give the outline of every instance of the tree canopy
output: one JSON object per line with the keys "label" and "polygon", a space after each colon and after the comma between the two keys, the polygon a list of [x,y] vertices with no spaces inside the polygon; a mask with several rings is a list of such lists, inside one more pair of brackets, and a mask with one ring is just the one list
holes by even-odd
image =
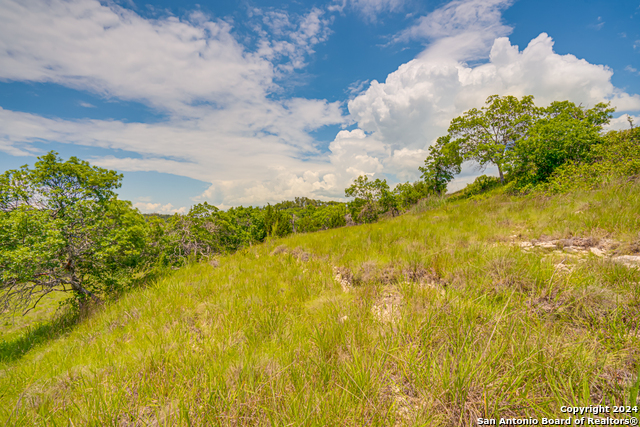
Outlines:
{"label": "tree canopy", "polygon": [[453,179],[454,175],[460,173],[463,159],[460,148],[459,141],[452,141],[449,135],[438,138],[435,145],[429,147],[429,155],[425,160],[425,166],[418,168],[422,173],[421,177],[430,191],[436,194],[442,194],[446,189],[449,182]]}
{"label": "tree canopy", "polygon": [[112,171],[92,166],[74,157],[63,163],[55,151],[39,158],[33,170],[24,165],[21,169],[7,171],[0,178],[0,288],[0,303],[3,308],[23,309],[35,300],[53,291],[71,291],[80,300],[95,296],[106,286],[114,286],[118,281],[114,275],[120,268],[136,265],[144,248],[145,237],[144,218],[126,202],[118,200],[114,191],[119,187],[122,176]]}
{"label": "tree canopy", "polygon": [[464,160],[474,160],[482,167],[491,164],[495,165],[498,169],[501,182],[504,182],[504,171],[510,160],[510,152],[514,147],[517,141],[525,135],[539,114],[539,110],[535,107],[532,96],[525,96],[520,100],[513,96],[504,96],[492,95],[486,99],[486,105],[479,109],[473,108],[458,117],[453,119],[448,130],[448,135],[453,143],[460,147],[460,152]]}
{"label": "tree canopy", "polygon": [[351,217],[355,220],[366,223],[375,222],[378,218],[379,213],[390,211],[394,214],[397,209],[397,201],[392,193],[386,180],[376,179],[371,181],[367,175],[363,175],[354,180],[351,186],[345,189],[345,197],[355,197],[355,200],[349,203],[349,209]]}
{"label": "tree canopy", "polygon": [[589,161],[591,148],[603,141],[602,126],[608,123],[614,109],[603,103],[599,103],[592,108],[587,109],[568,101],[552,102],[549,107],[540,110],[539,118],[532,124],[524,135],[518,140],[512,155],[512,160],[510,165],[511,179],[517,182],[518,186],[535,185],[546,181],[558,167],[570,161],[579,162]]}
{"label": "tree canopy", "polygon": [[[429,155],[425,161],[425,166],[420,168],[424,182],[437,194],[445,191],[448,183],[460,172],[462,162],[473,161],[483,168],[491,164],[497,167],[501,185],[508,181],[513,188],[524,190],[546,182],[558,168],[570,162],[589,162],[593,152],[592,148],[604,140],[602,126],[608,123],[614,110],[608,104],[600,103],[591,108],[586,108],[568,101],[557,101],[544,108],[535,107],[532,96],[518,97],[491,95],[481,109],[473,108],[452,120],[448,129],[448,134],[439,138],[429,149]],[[474,183],[474,191],[493,186],[487,178]]]}

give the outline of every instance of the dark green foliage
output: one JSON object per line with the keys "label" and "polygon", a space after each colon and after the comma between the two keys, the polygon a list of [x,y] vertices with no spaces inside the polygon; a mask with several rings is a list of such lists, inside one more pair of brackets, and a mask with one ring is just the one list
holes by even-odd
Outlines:
{"label": "dark green foliage", "polygon": [[429,155],[425,161],[425,166],[418,169],[423,173],[421,177],[429,191],[439,195],[446,191],[448,183],[453,179],[454,175],[460,173],[463,160],[462,153],[459,141],[452,141],[450,136],[448,135],[443,137],[439,137],[435,145],[429,147]]}
{"label": "dark green foliage", "polygon": [[293,232],[293,216],[286,214],[283,210],[278,210],[273,213],[271,227],[267,228],[269,236],[279,237],[283,237]]}
{"label": "dark green foliage", "polygon": [[[285,201],[278,203],[272,207],[268,206],[265,209],[265,222],[269,224],[274,224],[277,217],[279,230],[274,236],[282,236],[295,232],[311,232],[339,227],[346,225],[345,216],[347,214],[345,204],[333,201],[323,201],[311,199],[305,197],[297,197],[292,201]],[[291,227],[286,225],[286,220]],[[267,228],[272,227],[272,225],[267,225]]]}
{"label": "dark green foliage", "polygon": [[397,184],[394,190],[399,208],[406,209],[415,204],[421,199],[427,197],[432,193],[432,189],[423,181],[417,181],[413,183],[408,182]]}
{"label": "dark green foliage", "polygon": [[381,213],[385,213],[389,212],[392,216],[396,216],[398,213],[398,200],[395,193],[390,190],[388,185],[385,179],[383,188],[381,189],[380,196],[378,203]]}
{"label": "dark green foliage", "polygon": [[333,202],[336,204],[317,207],[314,205],[307,205],[304,209],[300,209],[293,214],[296,216],[295,222],[296,232],[311,232],[344,226],[346,223],[345,216],[347,212],[344,204],[340,204]]}
{"label": "dark green foliage", "polygon": [[354,197],[354,200],[348,203],[347,208],[349,214],[354,221],[361,223],[371,223],[377,221],[380,214],[389,214],[394,217],[399,214],[401,210],[405,210],[416,203],[420,200],[433,194],[433,190],[423,181],[401,183],[396,185],[394,189],[390,190],[389,186],[385,180],[376,179],[375,181],[369,180],[368,176],[364,175],[357,178],[349,188],[345,189],[345,193],[347,197]]}
{"label": "dark green foliage", "polygon": [[356,198],[348,203],[347,207],[350,217],[355,221],[357,221],[360,214],[363,209],[368,203],[365,199],[360,198]]}
{"label": "dark green foliage", "polygon": [[509,179],[515,181],[514,188],[531,188],[541,183],[546,182],[557,168],[569,162],[581,163],[590,162],[592,154],[592,147],[602,143],[604,139],[601,133],[602,125],[608,123],[612,109],[601,103],[590,109],[586,109],[568,101],[552,102],[549,107],[542,110],[540,117],[517,142],[513,151],[510,166]]}
{"label": "dark green foliage", "polygon": [[523,138],[539,115],[539,109],[533,104],[533,96],[525,96],[520,100],[513,96],[504,96],[492,95],[486,99],[486,105],[479,109],[474,108],[453,119],[448,130],[448,135],[459,148],[459,152],[463,160],[473,160],[483,167],[489,163],[497,166],[501,182],[504,182],[504,170],[509,167],[511,159],[510,154],[519,140]]}
{"label": "dark green foliage", "polygon": [[237,207],[224,211],[206,203],[195,205],[187,215],[174,215],[165,220],[157,216],[147,216],[152,245],[157,248],[159,263],[163,265],[182,265],[185,261],[206,258],[219,254],[232,252],[247,246],[264,241],[267,236],[283,237],[294,232],[308,232],[344,226],[346,213],[345,204],[336,202],[325,202],[301,197],[291,201],[286,201],[260,208],[254,207]]}
{"label": "dark green foliage", "polygon": [[358,177],[350,187],[344,190],[346,197],[353,197],[356,199],[348,204],[349,213],[354,220],[363,223],[369,223],[377,221],[379,214],[389,212],[393,215],[397,215],[398,205],[396,197],[390,190],[386,180],[377,179],[374,181],[370,180],[366,174]]}
{"label": "dark green foliage", "polygon": [[185,261],[211,257],[217,254],[233,252],[247,246],[264,241],[267,236],[276,237],[283,237],[294,232],[308,232],[344,226],[346,213],[345,204],[336,202],[325,202],[302,197],[261,208],[253,207],[237,207],[224,211],[206,203],[195,205],[187,215],[175,215],[165,220],[157,216],[147,216],[152,244],[158,254],[158,262],[162,265],[182,265]]}
{"label": "dark green foliage", "polygon": [[325,218],[324,225],[327,229],[341,227],[346,225],[346,207],[343,203],[325,210],[327,214]]}
{"label": "dark green foliage", "polygon": [[541,190],[551,193],[562,193],[578,189],[589,189],[616,179],[624,177],[632,177],[640,175],[640,128],[623,131],[611,131],[603,137],[603,143],[592,146],[588,158],[588,162],[569,161],[556,169],[546,182],[538,186]]}
{"label": "dark green foliage", "polygon": [[153,242],[159,246],[165,264],[177,265],[188,259],[196,259],[237,250],[252,243],[264,240],[267,234],[264,213],[258,208],[248,207],[232,208],[225,212],[205,202],[204,203],[193,206],[187,215],[175,215],[164,221],[157,219],[150,221],[150,226],[155,230]]}
{"label": "dark green foliage", "polygon": [[64,162],[52,152],[40,158],[33,169],[26,167],[5,172],[0,179],[0,298],[0,311],[24,309],[43,296],[54,291],[71,291],[79,301],[117,291],[130,281],[130,275],[119,273],[139,267],[146,256],[147,227],[143,217],[126,202],[118,200],[114,191],[120,186],[121,174],[92,166],[74,157]]}

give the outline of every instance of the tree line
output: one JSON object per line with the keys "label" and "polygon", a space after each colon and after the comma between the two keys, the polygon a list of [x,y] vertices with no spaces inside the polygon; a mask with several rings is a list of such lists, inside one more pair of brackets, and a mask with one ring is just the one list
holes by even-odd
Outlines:
{"label": "tree line", "polygon": [[485,105],[480,108],[473,108],[451,121],[446,135],[441,136],[430,146],[423,166],[419,167],[421,180],[399,184],[391,191],[385,179],[371,180],[367,175],[359,176],[345,192],[345,196],[356,198],[348,204],[349,215],[361,222],[377,221],[379,215],[390,212],[392,215],[423,198],[445,196],[448,184],[461,172],[463,162],[473,162],[482,170],[489,166],[496,166],[498,177],[482,175],[462,190],[447,196],[448,200],[470,197],[495,189],[512,194],[525,194],[536,191],[561,192],[580,187],[591,187],[614,176],[633,176],[640,173],[640,132],[629,118],[630,130],[603,132],[603,127],[610,122],[614,109],[602,102],[590,108],[567,101],[557,101],[544,108],[535,105],[533,96],[518,97],[493,95],[487,98]]}
{"label": "tree line", "polygon": [[525,193],[549,181],[558,168],[568,164],[593,163],[596,147],[606,143],[611,137],[602,132],[603,126],[609,123],[615,109],[601,102],[589,109],[568,101],[557,101],[544,108],[535,106],[532,96],[517,97],[492,95],[481,109],[473,108],[451,121],[447,135],[439,138],[434,146],[430,147],[430,154],[422,169],[429,184],[435,191],[442,192],[456,173],[460,172],[462,161],[473,161],[483,168],[492,165],[497,168],[499,183],[516,192]]}
{"label": "tree line", "polygon": [[39,158],[33,169],[27,166],[0,174],[0,312],[28,311],[50,292],[72,292],[79,307],[89,301],[116,295],[134,284],[167,268],[178,267],[185,263],[235,251],[247,246],[264,241],[268,236],[281,237],[294,232],[311,232],[346,225],[346,204],[332,201],[326,202],[302,197],[263,207],[236,207],[223,211],[205,202],[192,207],[186,215],[143,215],[128,201],[119,200],[115,191],[121,186],[122,175],[90,164],[73,157],[65,161],[53,151]]}
{"label": "tree line", "polygon": [[121,186],[122,175],[90,164],[73,157],[64,162],[54,151],[40,157],[32,169],[27,166],[0,174],[0,312],[27,311],[49,292],[72,292],[78,307],[89,301],[114,295],[168,268],[174,268],[188,262],[235,251],[273,236],[282,237],[295,232],[311,232],[354,224],[375,222],[383,214],[394,216],[426,197],[444,197],[448,183],[460,172],[463,161],[474,161],[481,167],[496,165],[499,177],[482,176],[453,197],[470,197],[497,187],[517,194],[537,190],[566,191],[571,186],[596,184],[601,177],[619,174],[627,176],[640,174],[640,137],[632,122],[630,131],[602,133],[602,126],[609,122],[613,109],[603,103],[587,109],[567,101],[555,102],[545,108],[536,107],[532,97],[491,96],[482,108],[469,110],[452,121],[447,133],[431,145],[418,181],[397,184],[392,190],[386,180],[360,176],[345,190],[345,196],[353,198],[349,203],[322,201],[301,197],[262,207],[237,207],[223,211],[205,202],[192,207],[186,215],[143,215],[127,201],[119,200],[115,191]]}

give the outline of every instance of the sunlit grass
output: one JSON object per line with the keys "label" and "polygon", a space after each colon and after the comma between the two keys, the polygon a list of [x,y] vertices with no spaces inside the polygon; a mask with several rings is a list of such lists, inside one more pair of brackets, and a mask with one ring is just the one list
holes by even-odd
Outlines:
{"label": "sunlit grass", "polygon": [[[373,224],[276,239],[219,259],[219,267],[204,263],[185,268],[101,308],[72,328],[0,364],[0,420],[5,425],[475,425],[475,418],[559,416],[561,405],[628,404],[637,377],[639,340],[640,272],[589,255],[580,260],[541,250],[525,252],[510,242],[542,237],[593,236],[621,241],[620,250],[629,250],[640,237],[640,200],[638,184],[628,184],[592,192],[558,197],[513,198],[503,195],[455,203],[431,202],[403,216]],[[347,293],[336,279],[336,271],[352,282]],[[15,332],[5,346],[18,345]]]}

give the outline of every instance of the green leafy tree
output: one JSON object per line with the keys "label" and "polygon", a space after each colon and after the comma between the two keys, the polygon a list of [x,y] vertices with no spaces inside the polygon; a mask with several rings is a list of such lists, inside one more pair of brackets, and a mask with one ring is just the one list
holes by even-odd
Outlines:
{"label": "green leafy tree", "polygon": [[510,174],[516,182],[516,187],[534,186],[547,181],[556,169],[569,161],[579,163],[590,162],[592,153],[592,147],[603,142],[602,126],[608,123],[614,110],[608,104],[600,103],[589,109],[574,104],[568,101],[553,102],[549,107],[541,110],[541,116],[527,131],[517,143],[514,151]]}
{"label": "green leafy tree", "polygon": [[366,175],[362,175],[357,178],[352,185],[345,190],[346,197],[353,197],[356,199],[348,204],[349,212],[352,218],[357,219],[361,222],[368,223],[375,222],[378,218],[379,213],[397,210],[397,201],[394,195],[390,190],[386,180],[377,179],[373,181]]}
{"label": "green leafy tree", "polygon": [[296,218],[295,224],[296,232],[312,232],[325,229],[340,227],[346,225],[345,217],[346,213],[345,205],[340,203],[328,204],[324,206],[315,203],[313,204],[306,204],[304,208],[297,210],[295,214]]}
{"label": "green leafy tree", "polygon": [[380,196],[381,181],[378,179],[371,181],[367,175],[362,175],[355,179],[353,184],[345,190],[346,197],[353,197],[362,199],[368,202],[375,202]]}
{"label": "green leafy tree", "polygon": [[401,208],[406,209],[412,205],[416,204],[421,199],[428,196],[431,192],[431,190],[424,181],[418,181],[413,183],[408,182],[397,184],[393,191],[395,193],[398,205]]}
{"label": "green leafy tree", "polygon": [[[226,230],[226,233],[229,237],[230,246],[234,251],[257,242],[261,242],[267,237],[267,229],[265,225],[262,209],[254,207],[241,207],[231,208],[225,213],[221,212],[218,215],[222,216],[224,214],[230,224]],[[230,236],[235,236],[232,240]]]}
{"label": "green leafy tree", "polygon": [[460,173],[463,160],[461,151],[459,141],[451,141],[451,137],[448,135],[438,138],[435,145],[429,147],[429,154],[425,161],[425,165],[418,168],[422,173],[421,177],[430,192],[439,195],[446,191],[448,183],[453,179],[454,175]]}
{"label": "green leafy tree", "polygon": [[269,236],[282,237],[292,233],[293,231],[292,216],[287,215],[284,211],[268,205],[265,209],[264,216],[264,222],[267,233]]}
{"label": "green leafy tree", "polygon": [[628,130],[611,131],[604,135],[603,143],[592,145],[588,162],[579,162],[569,161],[558,167],[544,184],[537,187],[549,193],[561,193],[581,189],[589,189],[622,177],[640,177],[640,128],[635,127]]}
{"label": "green leafy tree", "polygon": [[117,200],[114,190],[119,187],[122,176],[113,171],[91,166],[86,162],[73,157],[64,163],[53,151],[39,158],[33,170],[24,165],[21,169],[7,171],[0,178],[0,306],[3,311],[16,311],[35,305],[46,294],[56,291],[71,291],[81,303],[114,290],[125,276],[118,273],[133,268],[144,262],[147,239],[147,226],[143,217],[126,202]]}
{"label": "green leafy tree", "polygon": [[486,105],[479,109],[475,108],[452,120],[448,132],[452,142],[458,145],[463,159],[476,161],[482,168],[491,163],[498,168],[501,183],[504,183],[504,171],[509,165],[511,158],[510,154],[518,140],[524,136],[535,121],[539,113],[533,102],[533,96],[525,96],[520,100],[513,96],[504,96],[492,95],[486,99]]}
{"label": "green leafy tree", "polygon": [[346,221],[345,217],[347,212],[345,205],[341,204],[338,205],[330,206],[322,210],[323,221],[327,229],[342,227],[346,225]]}
{"label": "green leafy tree", "polygon": [[398,210],[399,204],[397,196],[393,191],[390,191],[389,187],[385,179],[383,182],[383,186],[380,191],[380,197],[378,203],[381,213],[389,212],[394,216],[398,215],[399,211]]}
{"label": "green leafy tree", "polygon": [[225,246],[223,228],[219,223],[218,208],[205,202],[193,206],[187,215],[174,214],[166,223],[166,230],[167,238],[163,249],[173,265],[179,264],[187,258],[197,259],[209,256],[223,251]]}
{"label": "green leafy tree", "polygon": [[304,233],[317,231],[323,228],[322,220],[318,215],[309,214],[308,215],[297,217],[295,223],[296,232],[300,232]]}
{"label": "green leafy tree", "polygon": [[187,215],[176,214],[163,221],[155,215],[148,219],[151,237],[151,245],[155,247],[155,251],[157,258],[157,264],[165,266],[169,265],[178,266],[192,260],[198,260],[218,254],[232,252],[254,243],[263,241],[267,235],[263,209],[250,207],[246,208],[242,206],[223,211],[205,202],[193,206]]}

